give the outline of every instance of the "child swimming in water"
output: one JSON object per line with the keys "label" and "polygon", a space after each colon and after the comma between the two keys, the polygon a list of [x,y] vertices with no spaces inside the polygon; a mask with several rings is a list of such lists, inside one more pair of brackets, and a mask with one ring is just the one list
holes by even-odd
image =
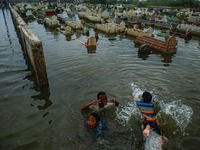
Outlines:
{"label": "child swimming in water", "polygon": [[[143,116],[143,123],[144,127],[143,134],[145,137],[149,137],[150,133],[151,133],[151,129],[159,135],[161,135],[159,128],[154,117],[154,105],[152,101],[151,103],[152,97],[152,95],[148,92],[144,92],[142,96],[142,100],[138,102],[136,102],[136,104]],[[162,148],[162,143],[164,142],[160,141],[160,145]]]}
{"label": "child swimming in water", "polygon": [[97,99],[99,100],[95,100],[90,103],[87,104],[81,107],[81,110],[90,109],[94,110],[95,111],[99,111],[109,106],[113,105],[117,105],[120,103],[113,98],[111,99],[107,99],[107,96],[105,92],[99,92],[97,95]]}
{"label": "child swimming in water", "polygon": [[93,135],[91,140],[93,141],[100,136],[102,136],[108,131],[108,127],[105,121],[104,120],[100,120],[100,116],[96,113],[92,113],[91,115],[90,113],[88,120],[87,119],[87,124],[88,128],[93,129],[95,128],[95,131]]}
{"label": "child swimming in water", "polygon": [[[92,137],[91,140],[80,146],[82,148],[86,147],[87,146],[93,141],[100,137],[101,136],[105,135],[108,132],[109,128],[109,127],[105,121],[100,119],[100,117],[97,113],[93,113],[89,115],[86,126],[90,129],[95,129]],[[113,124],[109,123],[109,124],[113,126]]]}

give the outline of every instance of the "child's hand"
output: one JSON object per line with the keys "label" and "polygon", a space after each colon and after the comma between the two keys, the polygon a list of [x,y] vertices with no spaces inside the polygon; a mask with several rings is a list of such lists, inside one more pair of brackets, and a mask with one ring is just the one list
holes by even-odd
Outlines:
{"label": "child's hand", "polygon": [[97,101],[95,100],[90,104],[95,105],[98,103],[100,103],[100,100]]}
{"label": "child's hand", "polygon": [[146,138],[147,137],[150,135],[150,126],[148,124],[143,132],[143,134]]}
{"label": "child's hand", "polygon": [[113,98],[108,101],[110,102],[116,102],[115,98]]}

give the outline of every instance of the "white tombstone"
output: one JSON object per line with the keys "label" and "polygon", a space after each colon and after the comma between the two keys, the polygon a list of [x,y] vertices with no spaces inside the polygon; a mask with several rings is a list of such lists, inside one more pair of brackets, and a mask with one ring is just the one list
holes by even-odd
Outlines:
{"label": "white tombstone", "polygon": [[66,8],[67,13],[68,12],[70,12],[72,11],[68,8]]}
{"label": "white tombstone", "polygon": [[122,21],[120,24],[121,28],[124,29],[125,29],[125,23]]}
{"label": "white tombstone", "polygon": [[116,31],[116,27],[115,29],[116,24],[112,22],[110,26],[110,33],[115,33]]}
{"label": "white tombstone", "polygon": [[163,22],[167,22],[167,19],[165,14],[164,17],[162,19]]}
{"label": "white tombstone", "polygon": [[29,16],[33,15],[31,11],[32,10],[28,10],[26,13],[27,16]]}
{"label": "white tombstone", "polygon": [[57,21],[57,16],[54,15],[51,17],[52,21]]}
{"label": "white tombstone", "polygon": [[26,6],[26,9],[31,10],[34,8],[29,4]]}
{"label": "white tombstone", "polygon": [[97,14],[97,20],[101,20],[101,14]]}
{"label": "white tombstone", "polygon": [[79,18],[77,14],[75,16],[77,21],[77,18]]}
{"label": "white tombstone", "polygon": [[87,9],[86,10],[86,16],[84,17],[91,16],[92,16],[92,14],[91,10]]}
{"label": "white tombstone", "polygon": [[81,21],[78,17],[76,20],[76,25],[80,25],[81,23]]}
{"label": "white tombstone", "polygon": [[65,28],[65,34],[71,34],[71,27],[67,26]]}
{"label": "white tombstone", "polygon": [[52,26],[59,26],[59,21],[57,20],[57,16],[54,15],[51,17],[52,21]]}
{"label": "white tombstone", "polygon": [[101,15],[101,17],[106,18],[110,17],[109,16],[108,12],[107,11],[106,9]]}
{"label": "white tombstone", "polygon": [[63,18],[68,18],[69,16],[68,17],[67,12],[63,12]]}
{"label": "white tombstone", "polygon": [[148,37],[152,37],[152,34],[153,30],[150,26],[147,31],[147,35]]}

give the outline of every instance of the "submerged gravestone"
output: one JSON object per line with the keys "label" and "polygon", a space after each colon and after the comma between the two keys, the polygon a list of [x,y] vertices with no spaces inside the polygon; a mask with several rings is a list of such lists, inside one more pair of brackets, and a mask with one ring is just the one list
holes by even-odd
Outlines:
{"label": "submerged gravestone", "polygon": [[135,23],[138,23],[138,21],[137,17],[134,16],[131,21]]}

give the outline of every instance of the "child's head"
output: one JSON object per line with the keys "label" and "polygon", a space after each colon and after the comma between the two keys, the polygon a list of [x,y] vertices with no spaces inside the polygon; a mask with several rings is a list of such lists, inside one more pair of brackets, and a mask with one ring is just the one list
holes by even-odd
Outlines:
{"label": "child's head", "polygon": [[152,95],[148,92],[144,92],[142,96],[143,100],[143,101],[149,103],[147,102],[151,102],[152,98]]}
{"label": "child's head", "polygon": [[89,128],[94,128],[99,125],[100,117],[97,113],[92,113],[91,115],[90,113],[88,120],[87,119],[87,124]]}
{"label": "child's head", "polygon": [[101,103],[105,105],[107,104],[107,96],[105,92],[100,92],[97,94],[97,98],[98,100],[101,99]]}

